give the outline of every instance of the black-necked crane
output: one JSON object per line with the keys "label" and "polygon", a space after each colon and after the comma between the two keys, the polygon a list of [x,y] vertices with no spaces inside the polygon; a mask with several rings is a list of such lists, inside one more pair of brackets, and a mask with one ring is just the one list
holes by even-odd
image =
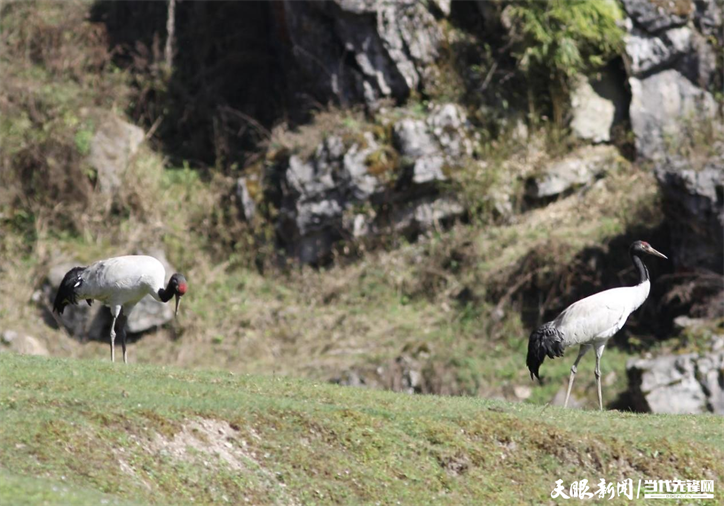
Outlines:
{"label": "black-necked crane", "polygon": [[564,407],[567,407],[579,361],[590,349],[595,348],[596,356],[595,374],[597,385],[599,408],[603,410],[601,383],[600,363],[607,341],[622,328],[630,314],[641,306],[648,296],[650,289],[649,273],[641,258],[645,254],[668,258],[643,241],[636,241],[630,246],[629,251],[632,261],[639,274],[639,283],[633,286],[614,288],[600,292],[573,303],[564,310],[553,320],[544,324],[531,333],[529,340],[527,363],[532,379],[535,375],[540,381],[539,369],[546,356],[550,358],[562,357],[565,349],[571,346],[580,345],[580,350],[571,370]]}
{"label": "black-necked crane", "polygon": [[76,304],[84,298],[90,307],[92,300],[97,300],[109,307],[113,319],[110,332],[111,360],[115,361],[115,341],[117,320],[122,346],[124,363],[127,363],[126,336],[126,325],[127,319],[136,304],[148,294],[158,301],[165,303],[175,296],[176,300],[175,313],[177,314],[181,296],[187,292],[187,282],[182,274],[174,273],[164,288],[165,268],[155,257],[140,255],[130,255],[111,258],[99,261],[87,267],[75,267],[66,273],[58,289],[54,302],[53,310],[61,315],[68,304]]}

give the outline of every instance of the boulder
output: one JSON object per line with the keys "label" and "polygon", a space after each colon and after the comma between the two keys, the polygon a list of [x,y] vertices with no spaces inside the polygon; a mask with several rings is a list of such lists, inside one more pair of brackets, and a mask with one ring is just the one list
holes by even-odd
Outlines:
{"label": "boulder", "polygon": [[672,27],[686,24],[689,20],[694,12],[694,0],[663,1],[655,0],[622,0],[624,9],[628,15],[636,25],[649,32],[655,32]]}
{"label": "boulder", "polygon": [[624,119],[628,101],[621,82],[611,70],[605,70],[590,77],[579,76],[574,82],[571,97],[571,128],[574,135],[581,139],[596,143],[611,142],[611,133],[613,126]]}
{"label": "boulder", "polygon": [[677,70],[669,69],[642,79],[634,77],[629,78],[632,96],[630,107],[630,116],[638,155],[644,158],[654,160],[663,158],[671,148],[666,143],[679,137],[684,122],[709,120],[716,115],[716,103],[711,94],[693,84]]}
{"label": "boulder", "polygon": [[533,199],[549,198],[561,194],[578,186],[589,184],[609,169],[611,165],[615,163],[618,157],[615,147],[602,145],[600,146],[587,146],[579,149],[562,159],[551,163],[544,167],[539,174],[530,178],[526,184],[526,195]]}
{"label": "boulder", "polygon": [[456,218],[464,215],[465,209],[453,196],[446,195],[437,197],[433,196],[427,196],[395,208],[391,214],[391,221],[393,229],[408,236],[414,236],[424,231],[432,229],[439,229]]}
{"label": "boulder", "polygon": [[276,169],[281,171],[281,184],[279,189],[282,197],[277,227],[284,246],[304,263],[315,263],[329,254],[334,244],[347,233],[343,219],[345,210],[356,204],[367,201],[383,189],[382,181],[368,173],[367,158],[380,148],[372,135],[366,132],[362,139],[346,149],[340,136],[330,136],[319,145],[309,160],[304,161],[297,155],[290,156],[287,163]]}
{"label": "boulder", "polygon": [[714,71],[716,67],[716,59],[715,52],[704,36],[689,26],[681,26],[653,35],[635,27],[630,28],[625,38],[625,46],[624,59],[629,75],[640,78],[644,78],[653,73],[670,68],[677,70],[692,82],[705,89],[711,84]]}
{"label": "boulder", "polygon": [[695,24],[700,31],[706,36],[717,36],[722,25],[723,19],[721,0],[696,0]]}
{"label": "boulder", "polygon": [[445,159],[439,147],[428,130],[428,126],[423,120],[407,118],[400,121],[394,125],[394,138],[397,148],[404,160],[411,162],[411,180],[413,184],[420,185],[432,182],[445,180],[443,169]]}
{"label": "boulder", "polygon": [[267,181],[278,181],[278,186],[267,190],[278,197],[277,236],[287,251],[304,263],[316,264],[328,258],[335,244],[342,239],[357,239],[387,231],[394,231],[414,236],[425,230],[441,226],[464,213],[464,207],[451,197],[441,195],[438,183],[447,180],[445,167],[452,166],[472,155],[473,150],[468,121],[463,109],[453,103],[432,106],[427,120],[412,117],[390,120],[393,145],[381,143],[371,132],[344,136],[330,135],[316,147],[313,154],[306,159],[294,153],[270,169],[275,171]]}
{"label": "boulder", "polygon": [[624,0],[623,5],[627,13],[624,57],[631,91],[629,114],[638,156],[650,160],[662,159],[680,139],[683,125],[712,120],[716,113],[716,103],[712,95],[717,73],[717,60],[713,40],[721,24],[721,5],[715,5],[718,0],[679,0],[675,1],[643,0]]}
{"label": "boulder", "polygon": [[[550,401],[550,404],[556,406],[564,406],[567,392],[567,387],[565,386],[558,389],[558,390]],[[584,403],[580,399],[579,400],[573,392],[569,398],[568,409],[583,409]]]}
{"label": "boulder", "polygon": [[472,156],[473,152],[473,143],[469,136],[470,126],[465,111],[460,105],[452,103],[446,103],[433,106],[427,119],[427,124],[430,131],[437,141],[444,154],[453,159],[466,156]]}
{"label": "boulder", "polygon": [[385,385],[389,390],[411,394],[416,393],[422,393],[424,389],[423,373],[422,372],[423,365],[418,358],[404,354],[397,357],[388,364],[383,374]]}
{"label": "boulder", "polygon": [[396,146],[401,155],[414,159],[418,159],[427,156],[440,154],[440,149],[436,145],[429,131],[426,123],[421,119],[405,118],[396,123],[393,128]]}
{"label": "boulder", "polygon": [[8,345],[10,350],[20,354],[43,356],[48,356],[49,352],[46,346],[37,338],[27,335],[18,333],[14,331],[5,331],[2,335],[2,342]]}
{"label": "boulder", "polygon": [[625,37],[625,60],[629,76],[642,77],[655,70],[670,66],[678,59],[682,58],[691,50],[693,33],[691,28],[683,26],[671,29],[658,35],[653,36],[642,30],[633,27]]}
{"label": "boulder", "polygon": [[246,221],[251,223],[256,215],[256,202],[251,196],[249,190],[249,181],[247,177],[238,177],[236,185],[236,194],[240,209],[242,213],[242,218]]}
{"label": "boulder", "polygon": [[[325,103],[333,100],[345,105],[357,102],[363,102],[375,107],[380,98],[403,100],[413,91],[420,90],[431,79],[432,65],[438,53],[442,32],[434,17],[423,4],[414,0],[404,0],[393,2],[381,2],[366,0],[334,0],[329,2],[284,2],[275,11],[274,22],[281,43],[286,45],[291,60],[288,67],[298,74],[298,81],[306,84],[311,94],[320,102]],[[441,1],[434,4],[444,13],[450,2]]]}
{"label": "boulder", "polygon": [[648,359],[631,359],[627,364],[627,372],[629,380],[629,388],[637,410],[648,412],[680,414],[712,412],[724,415],[724,352],[701,354],[669,355]]}
{"label": "boulder", "polygon": [[448,17],[450,15],[451,11],[452,4],[452,0],[432,0],[431,5],[437,9],[444,17]]}
{"label": "boulder", "polygon": [[673,250],[672,261],[679,267],[687,270],[706,269],[721,274],[724,263],[724,239],[722,235],[724,228],[724,151],[717,156],[713,156],[700,168],[692,167],[690,160],[678,157],[668,157],[658,163],[655,168],[655,174],[662,193],[664,210],[671,233],[671,242]]}
{"label": "boulder", "polygon": [[118,116],[109,113],[103,117],[91,142],[88,162],[97,172],[98,187],[102,193],[110,195],[115,194],[122,185],[123,177],[132,157],[137,151],[144,138],[144,132],[141,128],[127,122]]}
{"label": "boulder", "polygon": [[444,167],[459,163],[461,158],[473,156],[473,144],[468,134],[468,124],[466,114],[460,106],[448,103],[433,106],[427,120],[408,118],[399,121],[393,126],[394,142],[402,158],[410,163],[411,171],[411,176],[410,180],[413,185],[423,185],[433,182],[445,181]]}

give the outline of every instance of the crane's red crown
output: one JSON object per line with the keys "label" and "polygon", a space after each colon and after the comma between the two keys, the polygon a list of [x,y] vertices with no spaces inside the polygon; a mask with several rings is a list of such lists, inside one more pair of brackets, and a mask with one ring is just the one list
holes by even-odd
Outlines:
{"label": "crane's red crown", "polygon": [[186,293],[187,289],[187,284],[185,283],[180,283],[178,286],[178,291],[180,295],[184,295]]}

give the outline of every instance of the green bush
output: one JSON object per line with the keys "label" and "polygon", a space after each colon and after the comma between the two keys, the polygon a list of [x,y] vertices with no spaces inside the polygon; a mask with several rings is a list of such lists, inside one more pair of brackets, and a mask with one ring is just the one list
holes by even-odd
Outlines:
{"label": "green bush", "polygon": [[534,95],[532,90],[544,86],[549,88],[554,117],[558,125],[562,123],[563,104],[567,95],[569,79],[578,73],[600,67],[622,51],[624,30],[617,22],[622,19],[622,13],[617,3],[609,0],[552,0],[548,1],[524,0],[508,7],[512,52],[521,68],[527,74],[531,100]]}

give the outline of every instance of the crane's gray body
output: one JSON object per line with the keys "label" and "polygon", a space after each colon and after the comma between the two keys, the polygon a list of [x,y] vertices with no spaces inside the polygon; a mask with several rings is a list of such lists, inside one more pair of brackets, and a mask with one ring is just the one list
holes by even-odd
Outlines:
{"label": "crane's gray body", "polygon": [[623,327],[629,315],[641,306],[648,296],[650,291],[650,282],[648,279],[643,282],[631,287],[622,287],[606,290],[587,297],[572,304],[563,311],[559,315],[552,323],[561,335],[564,348],[571,346],[583,344],[604,344]]}
{"label": "crane's gray body", "polygon": [[166,275],[165,270],[160,261],[153,257],[141,255],[127,255],[99,261],[91,265],[80,274],[81,282],[77,289],[78,297],[82,299],[92,299],[100,301],[111,308],[111,312],[120,312],[121,307],[126,309],[126,314],[130,313],[130,309],[141,300],[144,296],[149,295],[160,301],[159,290],[163,288]]}

